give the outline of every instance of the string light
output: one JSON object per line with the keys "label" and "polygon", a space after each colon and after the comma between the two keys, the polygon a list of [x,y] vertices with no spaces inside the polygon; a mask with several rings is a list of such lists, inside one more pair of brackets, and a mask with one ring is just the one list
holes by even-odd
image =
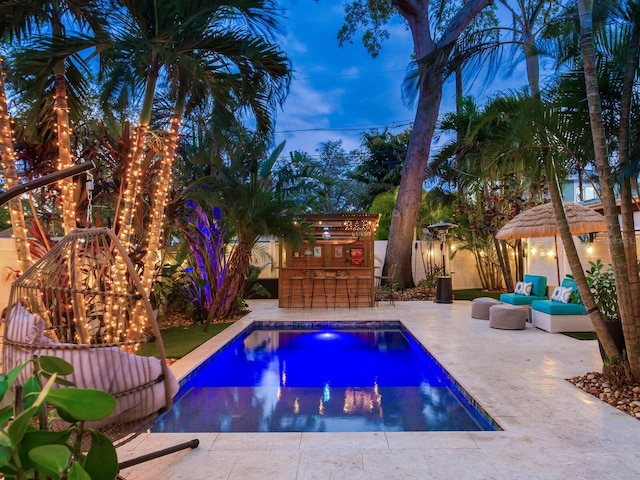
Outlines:
{"label": "string light", "polygon": [[[4,75],[3,60],[0,56],[0,154],[5,175],[5,183],[8,191],[12,188],[18,186],[17,173],[15,166],[15,153],[13,149],[13,135],[11,129],[11,120],[8,113],[4,80]],[[29,244],[27,238],[27,232],[21,202],[19,198],[14,198],[8,201],[8,206],[17,256],[18,261],[21,271],[24,272],[31,266],[32,258],[29,249]]]}

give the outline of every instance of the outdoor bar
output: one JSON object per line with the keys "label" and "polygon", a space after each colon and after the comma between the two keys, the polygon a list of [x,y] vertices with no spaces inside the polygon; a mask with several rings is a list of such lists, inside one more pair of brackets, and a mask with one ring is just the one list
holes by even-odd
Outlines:
{"label": "outdoor bar", "polygon": [[314,239],[310,242],[305,242],[300,249],[295,249],[285,241],[280,243],[279,308],[304,308],[371,307],[375,305],[374,267],[374,246],[375,232],[379,219],[379,214],[363,213],[330,213],[306,215],[303,219],[313,227]]}

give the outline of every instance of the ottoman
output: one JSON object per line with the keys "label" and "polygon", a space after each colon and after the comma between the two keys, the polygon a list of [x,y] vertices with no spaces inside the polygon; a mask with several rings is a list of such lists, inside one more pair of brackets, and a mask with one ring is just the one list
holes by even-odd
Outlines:
{"label": "ottoman", "polygon": [[501,302],[493,298],[487,297],[480,297],[476,298],[472,301],[471,316],[473,318],[485,320],[489,320],[489,310],[491,306],[501,304]]}
{"label": "ottoman", "polygon": [[525,329],[526,321],[526,316],[525,312],[521,307],[508,304],[491,305],[489,316],[489,325],[491,328],[512,330]]}

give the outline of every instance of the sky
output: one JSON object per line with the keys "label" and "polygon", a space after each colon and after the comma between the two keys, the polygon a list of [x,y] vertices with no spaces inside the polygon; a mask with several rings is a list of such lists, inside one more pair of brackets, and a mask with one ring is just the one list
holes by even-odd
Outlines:
{"label": "sky", "polygon": [[[293,76],[289,95],[282,111],[278,113],[276,128],[276,143],[286,140],[285,152],[299,150],[315,155],[321,142],[342,140],[346,152],[360,147],[361,132],[375,128],[382,130],[388,126],[393,134],[403,131],[414,120],[414,110],[403,104],[401,87],[412,51],[411,35],[397,15],[397,22],[389,27],[390,38],[384,42],[380,55],[373,60],[356,37],[352,45],[338,46],[337,33],[344,19],[344,0],[281,0],[280,5],[285,8],[287,35],[281,40],[281,46],[292,62]],[[507,79],[498,78],[488,87],[478,80],[470,91],[481,102],[497,91],[522,87],[526,82],[523,62]],[[441,113],[452,110],[456,107],[452,81],[445,85]]]}

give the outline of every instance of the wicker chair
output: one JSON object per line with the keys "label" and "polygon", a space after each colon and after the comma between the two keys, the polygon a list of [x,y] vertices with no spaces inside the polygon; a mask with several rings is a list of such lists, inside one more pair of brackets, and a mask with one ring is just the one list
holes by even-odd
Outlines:
{"label": "wicker chair", "polygon": [[[87,426],[104,429],[117,446],[149,424],[158,413],[171,408],[172,399],[178,390],[178,382],[167,365],[161,334],[153,311],[134,266],[113,232],[107,228],[77,229],[64,237],[46,254],[13,283],[7,309],[2,365],[6,372],[36,355],[58,356],[72,364],[75,372],[67,378],[78,387],[103,390],[115,396],[117,407],[110,417]],[[140,345],[154,341],[158,357],[137,355]],[[23,371],[17,382],[24,382],[31,372]]]}

